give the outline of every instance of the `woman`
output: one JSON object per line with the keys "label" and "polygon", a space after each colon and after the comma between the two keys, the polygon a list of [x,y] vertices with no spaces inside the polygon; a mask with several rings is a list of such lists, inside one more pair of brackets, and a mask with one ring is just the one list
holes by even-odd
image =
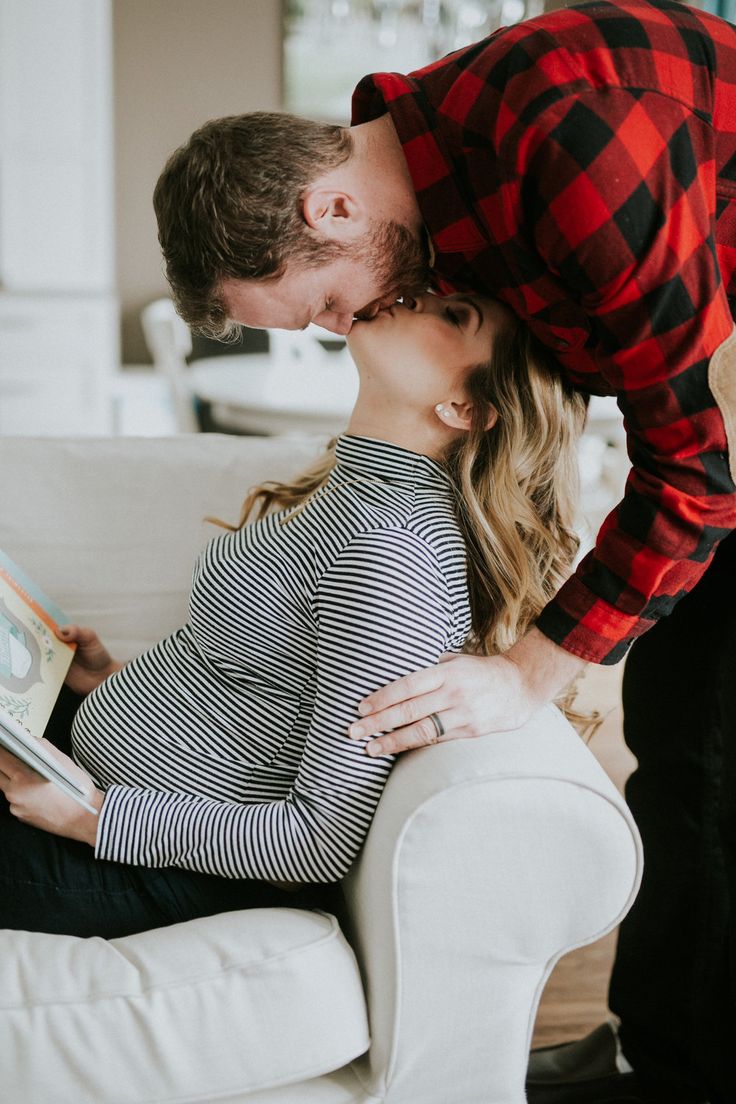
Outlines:
{"label": "woman", "polygon": [[210,542],[196,565],[186,625],[126,665],[115,663],[92,631],[70,626],[62,634],[79,645],[67,684],[84,699],[60,701],[53,732],[70,727],[74,761],[99,815],[87,813],[8,754],[0,753],[0,786],[10,803],[1,820],[0,877],[14,888],[0,897],[0,926],[110,937],[216,912],[265,904],[326,904],[326,888],[343,877],[360,848],[392,764],[391,757],[365,755],[365,742],[347,739],[358,701],[372,689],[456,651],[501,651],[522,634],[570,569],[577,544],[572,528],[578,436],[584,419],[584,401],[567,389],[504,306],[478,297],[426,295],[382,311],[373,321],[355,323],[348,342],[360,376],[360,392],[348,428],[317,466],[291,485],[266,484],[249,495],[240,525]]}

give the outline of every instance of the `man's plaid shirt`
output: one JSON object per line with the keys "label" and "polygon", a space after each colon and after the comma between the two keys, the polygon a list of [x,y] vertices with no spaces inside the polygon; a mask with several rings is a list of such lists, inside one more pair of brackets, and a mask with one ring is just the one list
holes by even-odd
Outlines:
{"label": "man's plaid shirt", "polygon": [[573,384],[589,394],[615,394],[624,417],[632,468],[623,500],[604,522],[595,548],[543,612],[537,624],[547,636],[588,661],[612,663],[620,659],[633,639],[670,611],[707,568],[718,541],[736,526],[736,489],[728,468],[728,443],[723,419],[707,382],[710,356],[731,333],[736,309],[736,27],[672,0],[602,0],[545,15],[500,31],[411,75],[373,74],[360,82],[353,98],[353,124],[390,112],[404,151],[422,213],[436,253],[435,272],[440,290],[473,288],[505,300],[555,354]]}

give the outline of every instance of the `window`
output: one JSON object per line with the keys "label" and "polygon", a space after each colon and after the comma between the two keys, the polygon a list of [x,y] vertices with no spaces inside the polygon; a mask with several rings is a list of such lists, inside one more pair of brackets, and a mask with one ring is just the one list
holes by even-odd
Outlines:
{"label": "window", "polygon": [[284,70],[284,109],[308,117],[341,123],[349,122],[351,91],[363,75],[375,71],[410,72],[451,51],[483,38],[497,28],[542,12],[543,0],[285,0]]}

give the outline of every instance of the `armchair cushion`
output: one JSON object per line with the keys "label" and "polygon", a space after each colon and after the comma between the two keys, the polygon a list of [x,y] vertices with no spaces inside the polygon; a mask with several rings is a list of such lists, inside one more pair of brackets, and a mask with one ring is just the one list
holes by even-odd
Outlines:
{"label": "armchair cushion", "polygon": [[87,1100],[134,1104],[144,1101],[214,1100],[234,1092],[241,1094],[309,1079],[342,1066],[366,1050],[369,1044],[365,999],[356,960],[333,916],[293,909],[266,909],[224,914],[111,941],[0,931],[0,1065],[6,1087],[11,1084],[14,1101],[71,1103],[83,1083]]}

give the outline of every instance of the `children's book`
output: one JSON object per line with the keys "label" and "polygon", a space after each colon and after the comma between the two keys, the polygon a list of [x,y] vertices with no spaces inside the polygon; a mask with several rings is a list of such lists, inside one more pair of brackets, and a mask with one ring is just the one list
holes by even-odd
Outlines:
{"label": "children's book", "polygon": [[47,751],[40,741],[74,656],[75,647],[57,638],[56,629],[69,620],[50,598],[0,549],[0,744],[91,812],[96,812],[75,777]]}

